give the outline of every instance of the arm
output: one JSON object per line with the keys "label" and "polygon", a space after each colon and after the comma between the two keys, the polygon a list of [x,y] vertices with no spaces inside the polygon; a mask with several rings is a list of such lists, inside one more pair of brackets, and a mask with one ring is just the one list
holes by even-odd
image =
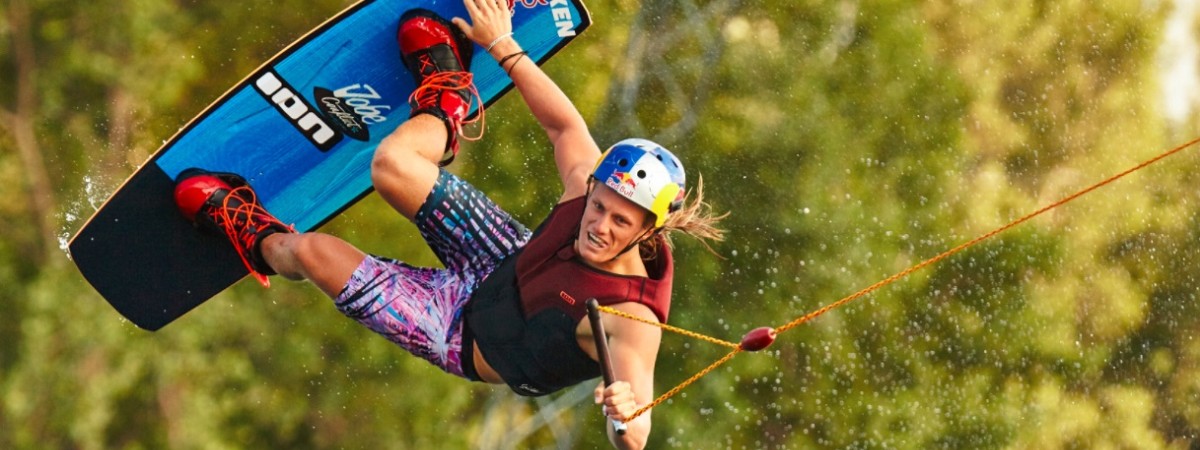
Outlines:
{"label": "arm", "polygon": [[[624,421],[640,408],[653,400],[654,368],[661,339],[661,329],[629,320],[608,316],[603,318],[605,330],[609,333],[609,346],[614,368],[615,382],[606,388],[601,384],[596,391],[596,403],[603,404],[606,415],[615,420]],[[622,436],[613,431],[610,421],[605,421],[609,439],[616,449],[640,449],[645,447],[651,428],[650,411],[627,424],[629,430]],[[613,307],[650,320],[657,320],[653,313],[643,305],[632,303],[622,303]]]}
{"label": "arm", "polygon": [[[601,153],[580,113],[561,89],[528,57],[519,56],[507,60],[502,68],[507,71],[531,112],[547,134],[553,146],[557,168],[564,187],[563,201],[586,193],[587,178]],[[512,31],[511,16],[505,0],[463,0],[472,20],[470,24],[460,18],[452,19],[471,40],[486,48],[495,42],[489,53],[498,61],[523,50],[512,37],[503,37]]]}

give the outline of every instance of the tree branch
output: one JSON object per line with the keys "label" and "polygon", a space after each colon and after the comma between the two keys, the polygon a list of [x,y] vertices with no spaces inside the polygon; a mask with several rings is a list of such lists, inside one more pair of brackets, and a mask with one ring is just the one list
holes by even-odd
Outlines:
{"label": "tree branch", "polygon": [[7,109],[0,106],[0,128],[11,133],[15,119],[15,114]]}
{"label": "tree branch", "polygon": [[[634,112],[640,103],[646,101],[643,91],[648,78],[661,86],[671,108],[679,113],[679,118],[657,132],[653,138],[668,143],[688,135],[698,126],[705,106],[709,103],[713,84],[718,73],[710,69],[718,64],[725,51],[725,47],[720,26],[714,26],[741,4],[740,0],[715,1],[698,8],[694,1],[662,0],[646,0],[630,26],[630,36],[623,60],[609,87],[609,95],[599,121],[605,127],[597,127],[603,135],[597,137],[600,142],[608,142],[627,135],[647,135],[646,127]],[[702,43],[698,54],[674,54],[684,48],[694,42]],[[680,15],[670,11],[676,8],[681,9],[684,20],[667,20]]]}
{"label": "tree branch", "polygon": [[8,11],[16,73],[16,110],[4,115],[4,122],[13,136],[23,167],[30,195],[31,215],[38,227],[38,240],[42,251],[31,260],[39,262],[49,259],[56,251],[56,231],[54,223],[55,201],[44,159],[38,145],[34,128],[37,107],[36,84],[36,61],[33,42],[30,32],[30,12],[25,0],[10,0]]}

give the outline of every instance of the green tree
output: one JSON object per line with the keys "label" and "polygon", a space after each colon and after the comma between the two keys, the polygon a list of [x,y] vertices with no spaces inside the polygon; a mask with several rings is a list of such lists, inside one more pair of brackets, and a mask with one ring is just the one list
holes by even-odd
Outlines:
{"label": "green tree", "polygon": [[[696,0],[589,1],[595,26],[544,67],[588,117],[601,146],[630,135],[657,139],[681,155],[694,182],[702,174],[710,202],[729,212],[730,240],[715,246],[719,259],[689,239],[678,240],[673,324],[733,341],[753,327],[783,324],[1159,153],[1198,130],[1163,119],[1156,60],[1171,2],[920,2]],[[77,276],[59,247],[116,186],[178,128],[271,55],[349,3],[330,0],[279,0],[234,6],[218,2],[9,0],[0,21],[0,87],[0,149],[0,223],[0,304],[0,448],[224,448],[295,447],[605,448],[588,386],[536,401],[445,375],[338,315],[321,294],[303,283],[277,283],[270,291],[243,282],[164,330],[150,335],[123,321]],[[1198,244],[1195,151],[1186,151],[785,333],[768,351],[739,356],[655,410],[651,448],[1190,448],[1200,427],[1200,348],[1191,337],[1200,327],[1196,306]],[[557,186],[534,176],[554,170],[545,140],[515,94],[489,109],[487,139],[467,146],[455,169],[528,224],[540,221],[558,196]],[[420,264],[437,264],[412,227],[372,195],[324,228],[364,248]],[[656,390],[661,393],[724,354],[725,349],[668,334],[661,351]]]}

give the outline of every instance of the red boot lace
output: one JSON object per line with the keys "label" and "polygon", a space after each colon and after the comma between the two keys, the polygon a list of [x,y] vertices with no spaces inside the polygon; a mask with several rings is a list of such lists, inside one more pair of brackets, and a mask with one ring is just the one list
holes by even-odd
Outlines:
{"label": "red boot lace", "polygon": [[[481,101],[478,91],[473,82],[473,74],[465,71],[437,71],[427,76],[422,82],[412,93],[409,98],[410,103],[422,104],[424,99],[431,103],[435,100],[437,95],[446,90],[451,90],[463,95],[461,91],[466,90],[467,112],[473,104],[478,104],[478,115],[472,119],[464,120],[451,119],[457,134],[464,139],[471,141],[476,141],[482,138],[484,130],[484,106]],[[463,131],[463,125],[471,125],[479,123],[478,132],[468,136]]]}
{"label": "red boot lace", "polygon": [[[257,200],[255,192],[247,186],[239,186],[230,190],[223,200],[220,208],[215,208],[210,213],[213,222],[219,226],[233,244],[244,265],[255,278],[265,287],[269,287],[270,283],[268,277],[254,269],[248,256],[254,247],[258,238],[258,232],[265,228],[263,225],[275,224],[294,231],[292,227],[285,225],[276,219],[265,210]],[[231,201],[235,199],[242,204],[236,205]]]}

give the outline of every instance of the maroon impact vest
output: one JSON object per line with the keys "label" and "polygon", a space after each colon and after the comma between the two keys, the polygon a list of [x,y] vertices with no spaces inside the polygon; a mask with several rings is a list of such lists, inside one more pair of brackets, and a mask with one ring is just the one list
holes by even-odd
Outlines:
{"label": "maroon impact vest", "polygon": [[577,322],[587,316],[585,301],[593,296],[602,305],[630,302],[645,304],[655,314],[660,322],[666,323],[670,304],[673,273],[672,255],[667,247],[661,243],[657,258],[645,261],[648,277],[619,275],[592,268],[578,259],[574,244],[586,204],[586,195],[560,204],[551,213],[539,233],[528,242],[517,261],[517,274],[522,304],[528,317],[548,308],[562,309]]}
{"label": "maroon impact vest", "polygon": [[[603,305],[631,302],[645,304],[664,324],[668,316],[673,275],[673,262],[669,248],[661,244],[656,258],[645,261],[648,277],[617,275],[590,267],[577,258],[573,245],[586,203],[586,196],[558,204],[523,249],[500,264],[475,290],[464,311],[464,355],[470,355],[471,347],[477,347],[490,365],[516,393],[528,396],[545,395],[601,375],[599,365],[579,347],[576,332],[577,325],[586,315],[586,300],[594,297]],[[465,372],[476,378],[470,356],[463,357]]]}

